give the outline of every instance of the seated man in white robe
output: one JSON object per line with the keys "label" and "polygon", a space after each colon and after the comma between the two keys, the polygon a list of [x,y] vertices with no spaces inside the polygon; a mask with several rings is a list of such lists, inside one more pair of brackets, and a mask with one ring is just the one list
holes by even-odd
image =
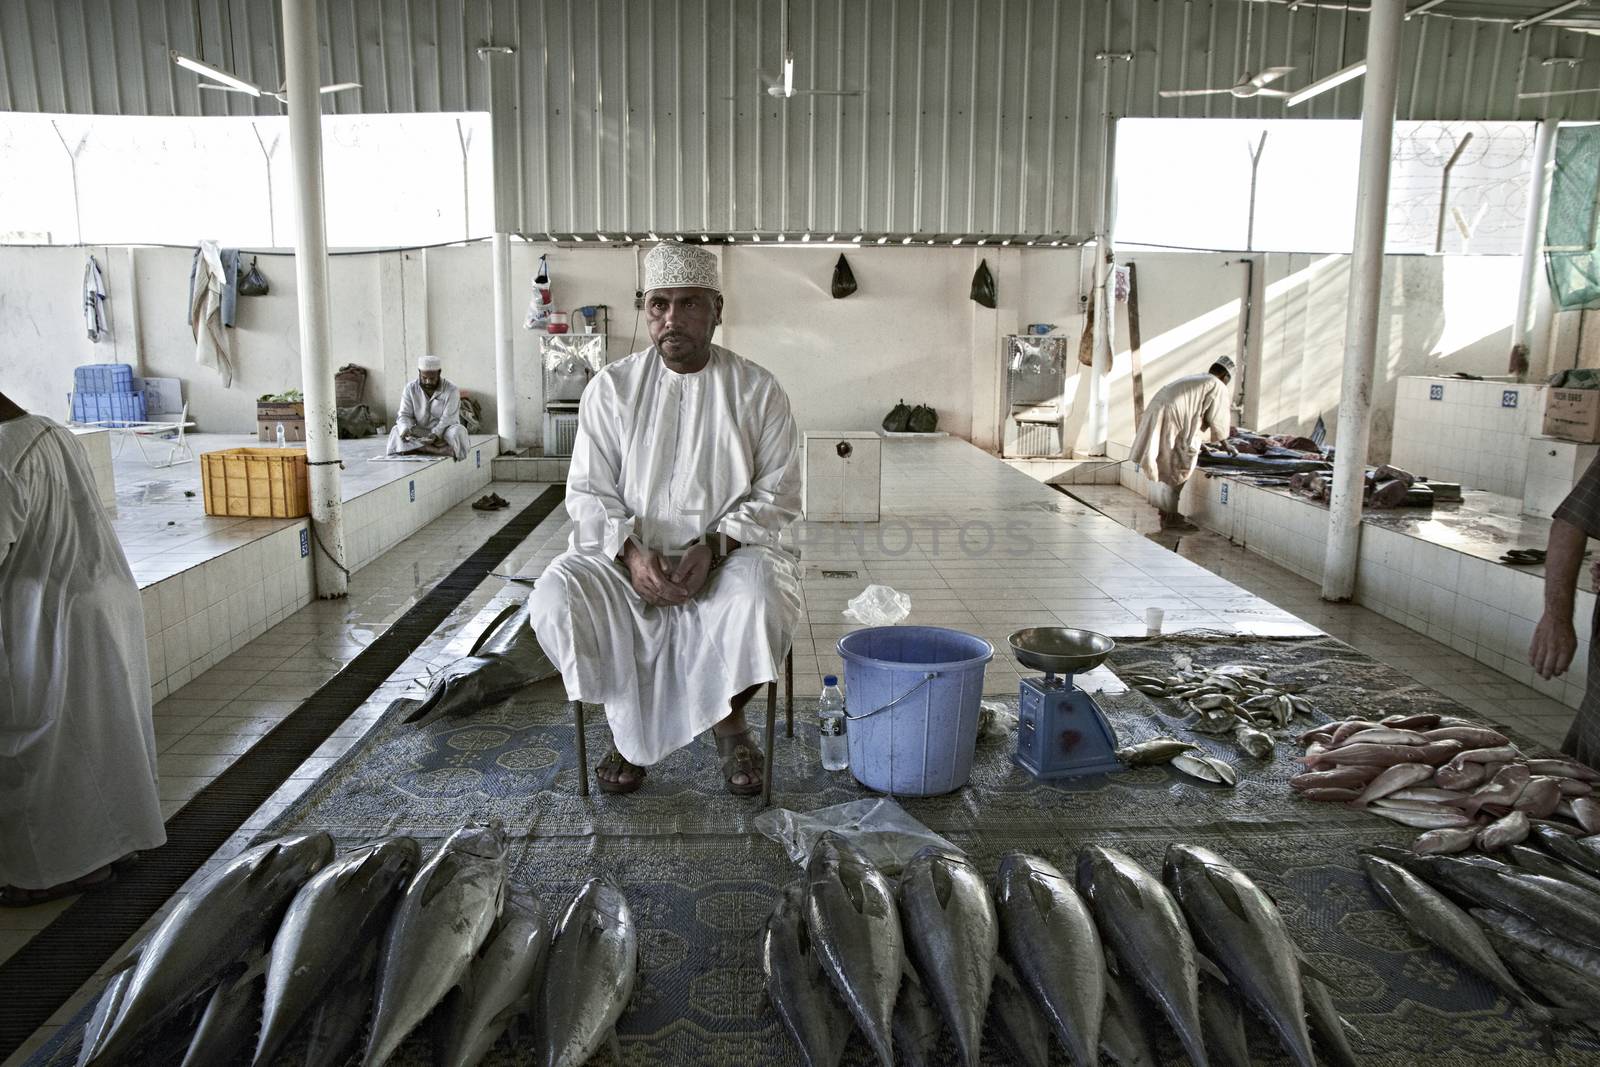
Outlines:
{"label": "seated man in white robe", "polygon": [[652,346],[604,368],[583,392],[565,502],[574,527],[569,548],[540,575],[527,604],[541,646],[561,672],[568,698],[604,705],[616,748],[595,769],[601,791],[628,793],[642,785],[646,769],[710,728],[721,757],[725,785],[735,795],[757,795],[766,770],[742,711],[761,685],[774,680],[801,614],[798,568],[778,545],[779,533],[799,515],[799,438],[787,397],[771,373],[710,341],[723,309],[716,258],[706,249],[663,243],[645,257],[645,306]]}
{"label": "seated man in white robe", "polygon": [[407,384],[403,392],[399,412],[387,443],[387,455],[425,454],[432,455],[450,455],[456,461],[464,460],[468,447],[468,436],[460,418],[460,391],[455,384],[442,378],[442,362],[437,356],[425,355],[418,359],[418,378]]}
{"label": "seated man in white robe", "polygon": [[0,906],[30,906],[112,882],[120,861],[166,842],[159,798],[145,627],[140,592],[99,498],[87,458],[72,434],[48,419],[28,414],[0,393]]}

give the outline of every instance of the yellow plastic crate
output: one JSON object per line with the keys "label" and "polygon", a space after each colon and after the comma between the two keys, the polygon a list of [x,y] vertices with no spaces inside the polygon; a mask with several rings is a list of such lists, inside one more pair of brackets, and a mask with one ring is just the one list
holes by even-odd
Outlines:
{"label": "yellow plastic crate", "polygon": [[206,514],[236,517],[293,518],[309,515],[307,452],[303,449],[271,448],[237,448],[200,454],[204,507]]}

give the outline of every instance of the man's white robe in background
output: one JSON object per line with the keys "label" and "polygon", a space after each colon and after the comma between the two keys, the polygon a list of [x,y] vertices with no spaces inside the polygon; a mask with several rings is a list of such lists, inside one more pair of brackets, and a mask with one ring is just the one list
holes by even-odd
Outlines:
{"label": "man's white robe in background", "polygon": [[1204,432],[1212,442],[1225,440],[1229,426],[1229,387],[1211,373],[1180,377],[1160,389],[1151,400],[1138,427],[1129,457],[1151,481],[1149,500],[1152,505],[1169,514],[1178,512],[1181,490],[1197,464],[1200,437]]}
{"label": "man's white robe in background", "polygon": [[467,433],[460,419],[460,393],[457,386],[443,378],[431,397],[423,390],[419,381],[412,379],[403,390],[400,409],[387,443],[387,454],[394,455],[416,452],[425,447],[421,441],[403,439],[408,431],[419,437],[435,434],[439,435],[456,461],[464,459],[469,445]]}
{"label": "man's white robe in background", "polygon": [[158,794],[146,636],[140,593],[99,499],[87,459],[69,432],[47,419],[32,415],[0,422],[0,883],[37,890],[85,876],[131,852],[162,846],[165,836]]}
{"label": "man's white robe in background", "polygon": [[[540,575],[529,598],[531,623],[544,650],[561,672],[568,698],[604,705],[618,752],[631,763],[649,767],[728,715],[730,697],[756,684],[774,681],[801,614],[799,572],[794,560],[777,546],[780,533],[800,514],[800,440],[785,394],[769,371],[714,345],[708,365],[692,375],[669,370],[653,346],[604,368],[583,392],[565,504],[573,524],[570,547]],[[636,594],[618,556],[627,537],[676,558],[707,533],[725,534],[742,544],[713,571],[703,591],[683,606],[649,606]]]}

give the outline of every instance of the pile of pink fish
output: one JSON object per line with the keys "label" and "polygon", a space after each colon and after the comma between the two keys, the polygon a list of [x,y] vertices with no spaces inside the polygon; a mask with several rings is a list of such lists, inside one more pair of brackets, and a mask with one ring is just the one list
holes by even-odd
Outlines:
{"label": "pile of pink fish", "polygon": [[1432,714],[1389,717],[1377,722],[1355,719],[1327,723],[1299,736],[1307,751],[1299,760],[1307,769],[1289,780],[1292,787],[1306,800],[1341,802],[1423,831],[1412,847],[1421,853],[1455,853],[1475,847],[1490,853],[1524,841],[1537,820],[1562,820],[1579,826],[1584,834],[1600,834],[1600,796],[1592,795],[1600,772],[1567,758],[1529,758],[1497,730],[1463,719]]}

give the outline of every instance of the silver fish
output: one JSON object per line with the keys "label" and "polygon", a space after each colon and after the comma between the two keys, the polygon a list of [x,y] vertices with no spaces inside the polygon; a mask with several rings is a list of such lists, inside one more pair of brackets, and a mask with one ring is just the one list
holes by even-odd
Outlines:
{"label": "silver fish", "polygon": [[340,1067],[347,1062],[366,1021],[373,1002],[380,948],[380,943],[375,939],[359,950],[344,979],[334,984],[309,1012],[305,1029],[308,1036],[305,1054],[305,1067]]}
{"label": "silver fish", "polygon": [[1467,795],[1460,791],[1425,786],[1402,789],[1390,794],[1384,799],[1397,800],[1424,801],[1440,804],[1451,804],[1465,799]]}
{"label": "silver fish", "polygon": [[1314,1067],[1315,1059],[1307,1026],[1297,947],[1277,907],[1251,879],[1212,850],[1198,846],[1174,844],[1167,849],[1162,878],[1180,904],[1201,951],[1224,970],[1240,996],[1266,1019],[1292,1059],[1303,1067]]}
{"label": "silver fish", "polygon": [[1533,774],[1573,778],[1589,782],[1600,782],[1600,772],[1586,766],[1573,760],[1561,758],[1533,759],[1528,761],[1528,767]]}
{"label": "silver fish", "polygon": [[853,1025],[849,1014],[824,974],[804,920],[804,886],[797,882],[786,888],[767,923],[763,936],[762,957],[768,992],[780,1018],[798,1048],[804,1067],[838,1067]]}
{"label": "silver fish", "polygon": [[1217,1067],[1248,1067],[1251,1061],[1244,1016],[1239,1002],[1225,983],[1211,974],[1203,971],[1200,978],[1200,1002],[1202,1029],[1208,1054]]}
{"label": "silver fish", "polygon": [[1159,1061],[1152,1047],[1144,1022],[1147,1011],[1141,994],[1114,969],[1108,969],[1105,979],[1106,998],[1100,1034],[1099,1053],[1122,1067],[1157,1067]]}
{"label": "silver fish", "polygon": [[1457,828],[1471,825],[1473,820],[1462,812],[1437,805],[1425,810],[1390,807],[1381,801],[1366,807],[1368,812],[1401,824],[1421,829]]}
{"label": "silver fish", "polygon": [[539,999],[539,1031],[542,1048],[536,1061],[544,1067],[577,1067],[587,1061],[611,1032],[631,999],[639,967],[639,930],[623,892],[607,877],[590,878],[567,906],[556,925]]}
{"label": "silver fish", "polygon": [[107,1028],[119,1012],[124,998],[133,976],[138,959],[138,953],[136,949],[108,979],[83,1030],[77,1064],[82,1067],[96,1050],[97,1045],[102,1041]]}
{"label": "silver fish", "polygon": [[1545,852],[1528,844],[1515,844],[1506,849],[1506,856],[1514,865],[1530,872],[1570,883],[1600,896],[1600,879],[1579,869],[1565,863]]}
{"label": "silver fish", "polygon": [[1420,878],[1395,864],[1367,854],[1361,860],[1369,880],[1378,894],[1417,934],[1483,977],[1532,1014],[1543,1019],[1543,1011],[1508,971],[1476,922],[1464,911]]}
{"label": "silver fish", "polygon": [[940,1018],[928,996],[928,992],[913,966],[906,959],[903,963],[901,989],[896,1001],[892,1022],[895,1045],[906,1067],[931,1067],[935,1062],[941,1031]]}
{"label": "silver fish", "polygon": [[1328,1060],[1336,1067],[1358,1067],[1359,1060],[1349,1040],[1351,1034],[1360,1035],[1351,1024],[1340,1015],[1334,1003],[1327,985],[1311,973],[1302,958],[1302,981],[1308,1013],[1310,1028],[1324,1059]]}
{"label": "silver fish", "polygon": [[1089,902],[1106,945],[1142,989],[1157,1003],[1177,1034],[1194,1067],[1208,1067],[1199,1015],[1198,966],[1195,944],[1178,904],[1163,885],[1123,852],[1099,846],[1089,846],[1080,851],[1077,867],[1077,888]]}
{"label": "silver fish", "polygon": [[1478,848],[1484,852],[1496,852],[1510,845],[1518,844],[1527,838],[1529,831],[1528,815],[1521,811],[1513,811],[1482,829],[1477,838]]}
{"label": "silver fish", "polygon": [[1237,783],[1237,773],[1231,765],[1217,758],[1194,752],[1183,752],[1171,759],[1171,765],[1184,773],[1201,780],[1232,787]]}
{"label": "silver fish", "polygon": [[996,959],[994,966],[994,979],[990,1001],[989,1015],[996,1030],[1013,1054],[1015,1061],[1025,1067],[1049,1067],[1050,1054],[1049,1049],[1050,1026],[1030,994],[1024,989],[1016,974],[1003,959]]}
{"label": "silver fish", "polygon": [[1271,756],[1276,748],[1271,734],[1243,723],[1239,723],[1234,730],[1234,739],[1241,749],[1254,758],[1263,759]]}
{"label": "silver fish", "polygon": [[903,870],[899,890],[900,914],[908,953],[936,1007],[952,1030],[963,1064],[974,1067],[980,1059],[982,1031],[993,977],[993,964],[999,941],[1000,922],[983,877],[968,860],[929,847],[919,851]]}
{"label": "silver fish", "polygon": [[1086,904],[1059,870],[1040,858],[1012,853],[1002,860],[998,876],[997,906],[1008,957],[1022,982],[1033,994],[1073,1062],[1081,1067],[1092,1067],[1097,1063],[1105,995],[1106,961],[1098,931]]}
{"label": "silver fish", "polygon": [[1568,966],[1596,980],[1600,980],[1600,952],[1573,943],[1517,916],[1491,909],[1472,909],[1469,914],[1492,933],[1496,931],[1534,951],[1556,958]]}
{"label": "silver fish", "polygon": [[1168,736],[1161,736],[1117,749],[1114,754],[1118,760],[1130,767],[1138,767],[1164,764],[1180,753],[1196,749],[1199,746]]}
{"label": "silver fish", "polygon": [[226,980],[214,990],[199,1020],[180,1067],[211,1067],[218,1064],[231,1064],[248,1052],[253,1046],[265,982],[266,954],[263,948],[239,976]]}
{"label": "silver fish", "polygon": [[893,1067],[892,1019],[904,953],[901,926],[892,888],[882,873],[840,836],[826,832],[814,846],[807,865],[806,918],[826,974],[835,986],[884,1067]]}
{"label": "silver fish", "polygon": [[447,999],[435,1038],[437,1067],[476,1067],[516,1018],[527,1013],[539,988],[551,938],[551,929],[537,900],[526,894],[512,891],[487,940],[472,961],[463,982]]}
{"label": "silver fish", "polygon": [[331,863],[306,883],[293,899],[273,941],[268,962],[260,1036],[255,1043],[253,1065],[268,1065],[301,1021],[335,982],[344,980],[350,959],[371,941],[380,939],[390,920],[399,890],[414,873],[420,858],[419,846],[412,838],[398,837],[355,850]]}
{"label": "silver fish", "polygon": [[508,605],[489,623],[466,656],[445,667],[432,677],[424,700],[405,717],[404,722],[423,724],[441,716],[466,714],[504,699],[529,684],[557,673],[556,668],[540,647],[529,620],[529,608],[524,603]]}
{"label": "silver fish", "polygon": [[500,913],[506,891],[506,836],[498,821],[488,827],[469,825],[457,830],[417,871],[396,905],[381,948],[372,1025],[363,1061],[364,1067],[378,1067],[387,1062],[406,1037],[461,980]]}
{"label": "silver fish", "polygon": [[1531,836],[1535,838],[1540,846],[1567,863],[1579,868],[1586,873],[1600,877],[1600,843],[1600,839],[1574,836],[1560,832],[1548,826],[1536,825],[1531,829]]}
{"label": "silver fish", "polygon": [[1476,826],[1459,827],[1434,829],[1419,835],[1412,845],[1412,850],[1421,855],[1440,854],[1451,854],[1465,851],[1473,845],[1477,838],[1479,830]]}
{"label": "silver fish", "polygon": [[[1507,933],[1504,929],[1491,924],[1485,927],[1488,940],[1511,970],[1549,1001],[1564,1010],[1558,1014],[1596,1028],[1594,1012],[1600,1008],[1600,979],[1572,965],[1560,956],[1546,953]],[[1541,1019],[1552,1014],[1545,1010]]]}
{"label": "silver fish", "polygon": [[326,833],[282,838],[247,850],[230,861],[179,902],[143,944],[136,970],[130,979],[115,1020],[106,1028],[98,1045],[83,1061],[84,1065],[109,1064],[124,1058],[140,1040],[153,1034],[160,1024],[206,991],[253,947],[266,941],[295,892],[333,857],[333,841]]}
{"label": "silver fish", "polygon": [[[1588,796],[1578,796],[1570,800],[1570,806],[1572,810],[1574,820],[1580,825],[1586,834],[1592,834],[1600,832],[1600,801]],[[1575,781],[1570,778],[1563,781]]]}
{"label": "silver fish", "polygon": [[1352,743],[1405,745],[1410,746],[1426,744],[1431,739],[1417,732],[1383,727],[1365,729],[1335,744],[1336,749]]}
{"label": "silver fish", "polygon": [[1434,772],[1432,767],[1425,764],[1412,764],[1408,763],[1395,765],[1384,770],[1366,786],[1361,795],[1353,803],[1356,807],[1364,805],[1432,779]]}

